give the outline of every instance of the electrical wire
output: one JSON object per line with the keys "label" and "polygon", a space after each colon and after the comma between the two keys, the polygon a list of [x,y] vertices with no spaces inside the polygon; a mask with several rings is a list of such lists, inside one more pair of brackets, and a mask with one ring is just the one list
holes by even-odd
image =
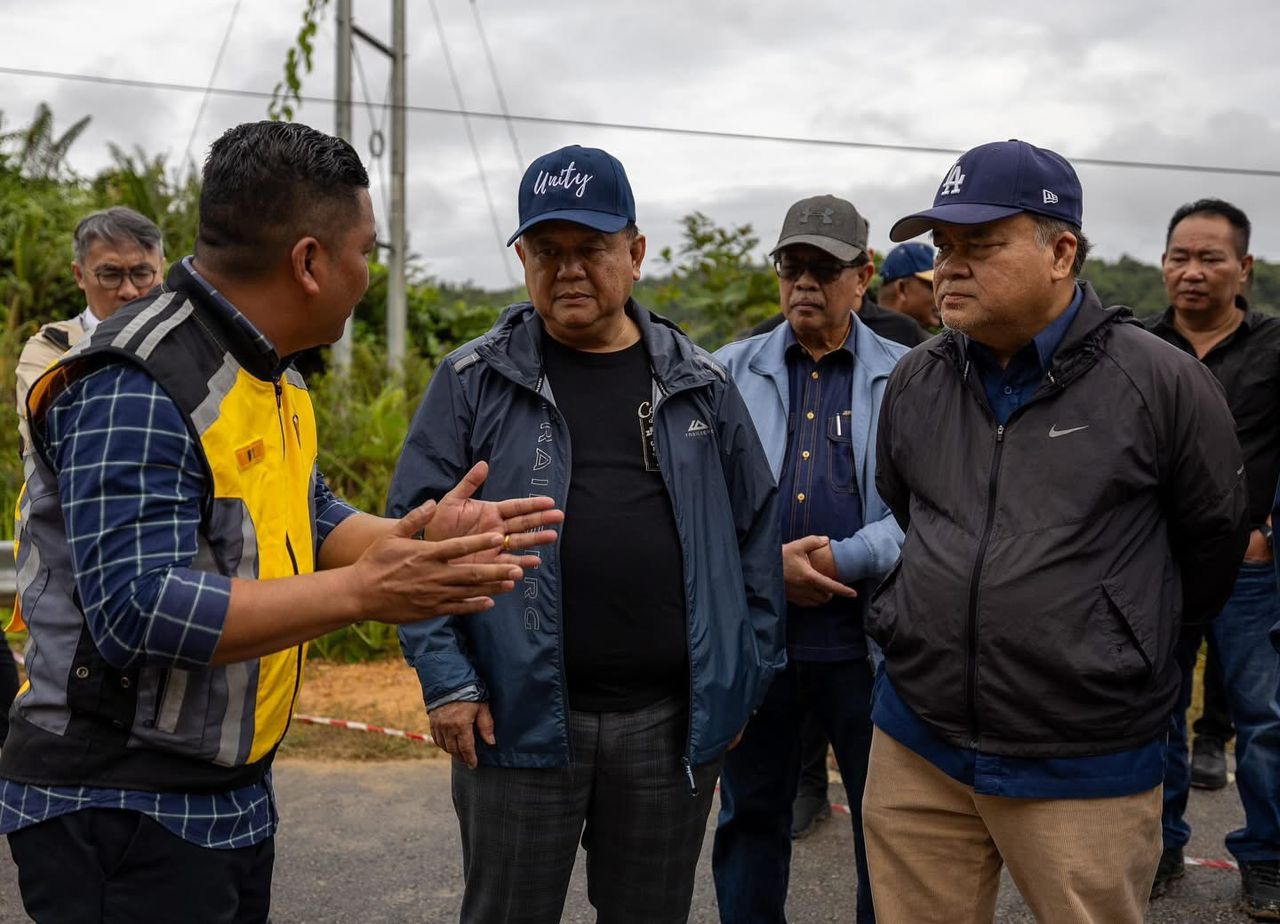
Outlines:
{"label": "electrical wire", "polygon": [[[381,112],[381,121],[375,118],[375,107],[371,100],[362,60],[360,56],[358,45],[353,45],[353,59],[372,132],[377,134],[381,139],[385,139],[385,125],[389,109],[385,104],[390,92],[390,76],[387,81],[383,104],[380,108]],[[390,208],[387,171],[383,168],[382,159],[385,153],[385,140],[380,150],[374,153],[371,143],[370,150],[372,164],[378,176],[378,184],[383,205],[383,216],[391,216]]]}
{"label": "electrical wire", "polygon": [[[411,113],[462,117],[468,119],[511,120],[533,124],[593,128],[741,141],[761,141],[810,146],[820,146],[919,154],[961,155],[965,149],[945,147],[857,141],[841,139],[740,132],[515,114],[508,116],[493,112],[406,104],[404,110]],[[1144,170],[1186,172],[1268,178],[1280,178],[1280,169],[1272,169],[1175,162],[1148,161],[1063,155],[1074,164]],[[167,91],[203,93],[205,88],[186,84],[32,69],[0,65],[0,74],[82,82]],[[210,94],[268,100],[274,97],[273,92],[232,88],[211,88]],[[302,101],[330,105],[339,102],[332,97],[304,96]]]}
{"label": "electrical wire", "polygon": [[[512,286],[517,284],[508,259],[505,238],[501,228],[486,174],[469,115],[463,115],[465,132],[471,148],[477,169],[484,197],[486,201],[494,234],[499,250],[499,258],[505,274]],[[438,10],[436,0],[429,0],[429,4],[439,36],[444,62],[452,84],[460,112],[467,112],[460,83],[453,63],[447,39]]]}
{"label": "electrical wire", "polygon": [[226,28],[207,84],[203,91],[200,103],[183,156],[179,169],[185,172],[191,169],[192,164],[190,158],[199,125],[204,113],[209,96],[214,91],[213,83],[216,78],[229,42],[230,36],[241,5],[241,0],[235,0],[233,8]]}
{"label": "electrical wire", "polygon": [[516,160],[517,170],[523,171],[526,163],[521,151],[513,122],[482,21],[479,10],[477,0],[471,0],[471,7],[476,26],[484,52],[491,78],[495,88],[500,110],[503,116]]}

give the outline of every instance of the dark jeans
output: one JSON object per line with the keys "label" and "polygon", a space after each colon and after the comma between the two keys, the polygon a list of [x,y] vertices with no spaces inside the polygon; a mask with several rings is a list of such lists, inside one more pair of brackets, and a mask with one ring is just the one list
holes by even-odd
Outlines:
{"label": "dark jeans", "polygon": [[740,746],[727,755],[721,779],[721,805],[713,852],[713,870],[721,920],[727,924],[747,922],[784,922],[792,843],[790,828],[801,758],[801,715],[806,707],[819,719],[834,749],[847,793],[852,818],[857,876],[857,921],[872,922],[874,918],[861,821],[861,806],[872,732],[870,716],[872,676],[866,659],[835,662],[791,662],[774,681],[759,711],[752,717]]}
{"label": "dark jeans", "polygon": [[688,705],[682,700],[670,699],[626,714],[571,711],[572,767],[539,769],[487,767],[468,768],[458,760],[453,762],[453,800],[459,819],[463,851],[464,893],[461,920],[465,924],[554,924],[560,920],[579,841],[585,850],[589,900],[597,911],[599,924],[687,922],[697,865],[720,765],[718,761],[694,769],[696,795],[681,765],[686,743]]}
{"label": "dark jeans", "polygon": [[6,639],[0,633],[0,747],[7,737],[9,725],[8,714],[19,688],[19,679],[15,659]]}
{"label": "dark jeans", "polygon": [[[1230,600],[1208,630],[1218,653],[1236,735],[1236,783],[1245,814],[1245,826],[1226,835],[1226,847],[1238,861],[1280,859],[1280,655],[1269,642],[1268,632],[1280,617],[1280,598],[1272,565],[1243,564]],[[1184,817],[1189,788],[1186,711],[1190,702],[1193,672],[1201,639],[1189,636],[1179,643],[1178,660],[1184,676],[1179,702],[1171,717],[1168,756],[1164,786],[1163,833],[1165,848],[1186,846],[1191,830]]]}
{"label": "dark jeans", "polygon": [[39,924],[168,924],[178,921],[191,924],[253,924],[268,920],[274,853],[273,838],[255,846],[229,850],[210,849],[187,843],[147,816],[134,811],[88,808],[25,828],[9,835],[10,850],[18,867],[20,888],[26,913]]}
{"label": "dark jeans", "polygon": [[807,711],[802,721],[801,736],[801,760],[797,794],[797,798],[812,797],[823,799],[828,798],[828,772],[827,759],[829,744],[821,722],[811,711]]}
{"label": "dark jeans", "polygon": [[1196,739],[1202,738],[1213,739],[1225,745],[1235,734],[1230,715],[1230,706],[1222,676],[1222,672],[1216,646],[1210,638],[1206,645],[1206,659],[1203,677],[1203,708],[1201,716],[1194,722],[1192,728]]}

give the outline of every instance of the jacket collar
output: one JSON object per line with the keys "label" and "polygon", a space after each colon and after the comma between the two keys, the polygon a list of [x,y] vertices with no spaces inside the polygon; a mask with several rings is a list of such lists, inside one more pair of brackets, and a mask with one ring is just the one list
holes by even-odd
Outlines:
{"label": "jacket collar", "polygon": [[[856,367],[861,367],[871,379],[886,377],[891,373],[899,358],[888,346],[883,339],[875,335],[860,319],[856,313],[851,313],[851,332],[846,340],[846,348],[853,353]],[[749,369],[758,374],[773,377],[786,376],[785,352],[788,346],[794,339],[788,324],[785,320],[771,331],[758,337],[756,347],[748,361]]]}
{"label": "jacket collar", "polygon": [[179,292],[205,308],[207,313],[216,323],[220,339],[250,374],[263,379],[277,379],[289,364],[290,357],[281,358],[268,338],[263,334],[224,296],[193,267],[191,257],[187,256],[170,267],[163,286],[165,290]]}
{"label": "jacket collar", "polygon": [[[1112,325],[1119,323],[1138,324],[1129,308],[1124,306],[1104,307],[1092,286],[1084,281],[1079,283],[1083,294],[1077,314],[1064,334],[1047,374],[1051,382],[1063,386],[1087,370],[1093,363]],[[970,339],[957,331],[947,329],[939,336],[935,345],[930,348],[933,353],[950,360],[965,377],[968,373],[970,362]]]}
{"label": "jacket collar", "polygon": [[[625,307],[627,314],[637,323],[654,376],[662,389],[669,393],[700,386],[726,375],[721,367],[704,352],[698,349],[674,323],[629,299]],[[536,391],[542,391],[542,320],[530,301],[509,305],[501,314],[493,327],[476,347],[476,352],[496,370],[517,383]]]}
{"label": "jacket collar", "polygon": [[[1180,337],[1182,336],[1175,326],[1175,316],[1173,306],[1168,306],[1164,312],[1160,314],[1152,327],[1153,331],[1161,333],[1172,333]],[[1239,327],[1251,332],[1258,319],[1258,314],[1243,295],[1236,295],[1235,300],[1235,306],[1244,312],[1244,317]],[[1235,331],[1231,336],[1235,337]]]}

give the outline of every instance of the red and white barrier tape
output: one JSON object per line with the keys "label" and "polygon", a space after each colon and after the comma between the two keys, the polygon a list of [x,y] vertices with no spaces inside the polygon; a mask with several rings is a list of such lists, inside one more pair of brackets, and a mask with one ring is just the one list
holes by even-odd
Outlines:
{"label": "red and white barrier tape", "polygon": [[368,732],[393,737],[402,738],[435,746],[434,742],[429,735],[392,728],[388,728],[361,722],[300,714],[294,714],[293,721],[307,724],[340,728],[350,730]]}
{"label": "red and white barrier tape", "polygon": [[[430,745],[436,746],[430,735],[379,726],[361,722],[301,714],[295,714],[292,720],[305,724],[318,725],[365,732],[406,739]],[[1237,863],[1230,860],[1190,857],[1185,857],[1184,865],[1224,871],[1234,871],[1238,869]],[[837,814],[850,815],[849,805],[833,802],[830,809]],[[18,664],[25,664],[23,653],[14,651],[14,657]]]}

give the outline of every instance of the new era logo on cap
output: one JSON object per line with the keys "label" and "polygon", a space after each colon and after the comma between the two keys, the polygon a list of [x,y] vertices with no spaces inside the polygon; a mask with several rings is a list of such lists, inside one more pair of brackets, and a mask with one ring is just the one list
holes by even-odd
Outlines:
{"label": "new era logo on cap", "polygon": [[999,220],[1023,212],[1030,212],[1061,220],[1076,227],[1082,226],[1082,191],[1077,175],[1068,161],[1057,153],[1017,140],[982,145],[963,154],[949,169],[935,195],[933,208],[904,217],[893,226],[889,235],[892,241],[905,241],[929,230],[938,222],[967,225]]}
{"label": "new era logo on cap", "polygon": [[519,226],[508,241],[508,246],[534,226],[545,221],[560,220],[577,223],[608,234],[620,231],[637,218],[634,197],[623,166],[617,159],[603,150],[572,145],[546,154],[536,159],[525,171],[519,189]]}

